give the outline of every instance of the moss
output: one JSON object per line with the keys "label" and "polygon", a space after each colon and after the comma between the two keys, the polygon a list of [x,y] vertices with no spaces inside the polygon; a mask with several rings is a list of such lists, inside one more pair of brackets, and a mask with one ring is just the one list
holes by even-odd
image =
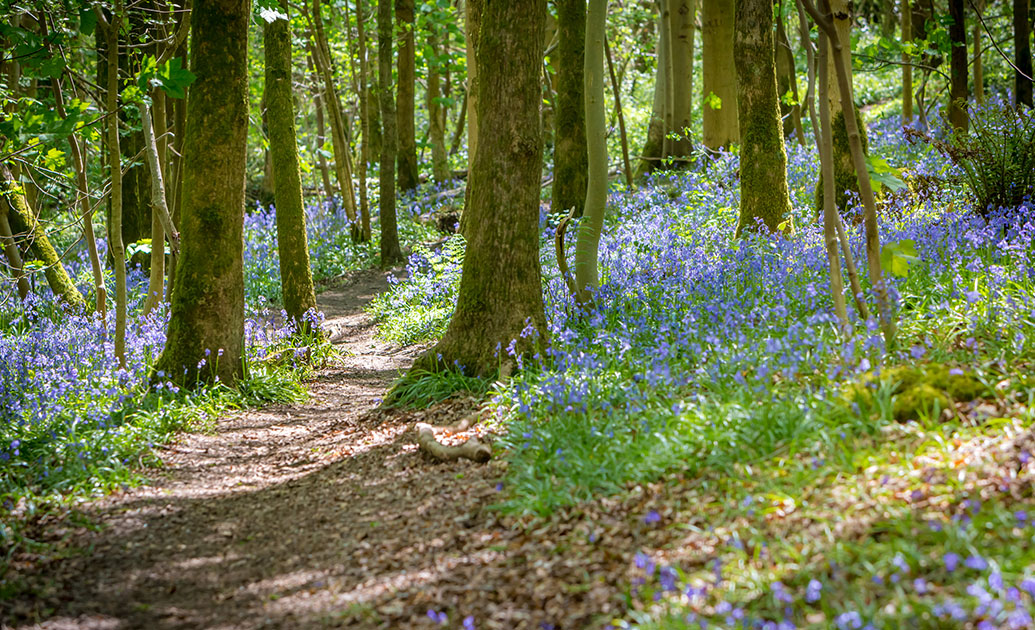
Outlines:
{"label": "moss", "polygon": [[988,388],[973,376],[965,373],[953,373],[948,366],[938,364],[925,364],[916,366],[896,366],[883,370],[879,377],[872,373],[847,386],[845,396],[850,402],[872,404],[880,382],[892,384],[892,415],[896,421],[907,421],[945,409],[955,402],[966,402],[988,395]]}

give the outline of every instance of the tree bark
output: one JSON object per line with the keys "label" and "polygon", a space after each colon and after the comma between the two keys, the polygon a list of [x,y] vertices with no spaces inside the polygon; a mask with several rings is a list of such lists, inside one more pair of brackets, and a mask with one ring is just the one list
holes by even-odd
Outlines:
{"label": "tree bark", "polygon": [[[149,107],[145,103],[141,109],[143,134],[145,141],[145,153],[150,171],[152,210],[153,218],[151,251],[151,271],[149,281],[148,295],[144,308],[145,314],[150,312],[161,302],[163,295],[165,248],[165,240],[167,236],[173,252],[178,250],[179,236],[168,209],[164,176],[164,146],[160,147],[157,142]],[[160,110],[156,109],[155,121],[164,121],[166,117],[163,104]],[[160,95],[156,91],[154,103],[164,103],[164,94]]]}
{"label": "tree bark", "polygon": [[[173,149],[170,161],[170,185],[166,188],[170,199],[171,218],[174,224],[179,225],[181,213],[182,201],[181,185],[183,176],[183,150],[186,125],[186,115],[188,104],[187,98],[175,100],[173,111]],[[175,253],[171,256],[168,268],[168,275],[166,293],[166,301],[170,303],[175,287],[175,273],[179,256]],[[177,31],[184,26],[184,21],[189,20],[189,13],[191,6],[190,0],[180,0],[176,3],[178,8],[177,19]],[[187,39],[185,38],[177,44],[174,56],[182,60],[182,67],[188,67],[188,46]]]}
{"label": "tree bark", "polygon": [[426,101],[429,123],[429,134],[432,156],[433,176],[435,183],[442,183],[450,179],[451,174],[449,168],[445,136],[446,112],[441,102],[442,95],[441,82],[441,76],[438,69],[438,57],[442,51],[442,46],[438,34],[429,33],[429,46],[436,61],[428,64],[428,74],[426,94]]}
{"label": "tree bark", "polygon": [[1032,80],[1033,74],[1030,38],[1031,30],[1029,22],[1030,6],[1030,0],[1013,0],[1013,17],[1015,52],[1015,99],[1017,105],[1023,104],[1033,108],[1033,93]]}
{"label": "tree bark", "polygon": [[580,304],[587,305],[592,301],[593,293],[599,286],[598,269],[598,251],[606,207],[608,183],[608,161],[606,141],[606,122],[604,98],[604,46],[607,0],[590,0],[585,36],[585,55],[584,68],[586,126],[588,145],[588,178],[583,220],[579,224],[575,258],[575,278],[577,293],[575,297]]}
{"label": "tree bark", "polygon": [[[982,29],[979,19],[974,19],[972,27],[971,36],[974,55],[973,60],[973,88],[975,101],[977,105],[981,105],[985,102],[983,71],[983,66],[981,36]],[[985,6],[984,0],[975,0],[974,4],[974,8],[979,17],[984,10]]]}
{"label": "tree bark", "polygon": [[414,29],[414,0],[395,0],[395,17],[398,29],[401,35],[397,59],[398,84],[397,89],[397,136],[398,186],[403,192],[416,189],[419,182],[419,172],[416,148],[415,111],[415,52]]}
{"label": "tree bark", "polygon": [[951,50],[950,55],[950,75],[951,81],[949,111],[949,123],[954,128],[966,134],[968,127],[967,107],[966,103],[968,96],[968,70],[967,37],[964,6],[964,0],[948,0],[949,12],[952,22],[949,28],[949,33]]}
{"label": "tree bark", "polygon": [[702,107],[703,141],[706,147],[712,150],[726,148],[740,139],[738,117],[736,71],[733,52],[735,0],[706,0],[702,7],[702,83],[703,103]]}
{"label": "tree bark", "polygon": [[554,180],[551,199],[551,213],[567,213],[574,207],[576,216],[581,216],[586,198],[587,174],[587,136],[583,73],[584,69],[586,18],[586,0],[557,0],[558,41],[557,52],[556,131],[554,145]]}
{"label": "tree bark", "polygon": [[647,134],[633,178],[638,180],[658,167],[664,154],[665,119],[664,118],[667,100],[667,75],[664,70],[667,62],[665,60],[667,45],[667,35],[662,27],[661,19],[659,14],[658,21],[658,30],[659,34],[656,49],[656,56],[655,83],[651,117],[648,126]]}
{"label": "tree bark", "polygon": [[109,115],[108,124],[108,161],[110,185],[110,232],[109,250],[112,254],[116,287],[114,353],[121,367],[125,367],[125,351],[127,316],[127,295],[125,250],[123,238],[123,182],[121,164],[120,139],[118,128],[119,119],[118,115],[119,35],[122,18],[122,0],[116,0],[110,24],[107,29],[108,57],[106,99],[106,107]]}
{"label": "tree bark", "polygon": [[621,88],[620,83],[615,74],[613,61],[609,45],[605,35],[604,42],[604,50],[615,103],[615,108],[618,118],[624,170],[627,186],[631,188],[634,182],[632,169],[629,157],[628,141],[627,137],[625,121],[621,98]]}
{"label": "tree bark", "polygon": [[24,274],[24,267],[19,250],[13,236],[13,231],[8,218],[7,203],[0,202],[0,247],[3,251],[15,282],[20,299],[24,301],[30,290],[30,286]]}
{"label": "tree bark", "polygon": [[[292,89],[291,36],[288,19],[275,19],[264,26],[265,88],[270,149],[275,186],[277,238],[283,300],[286,314],[295,321],[299,330],[306,330],[309,324],[304,318],[307,312],[317,308],[310,263],[296,135]],[[288,7],[282,2],[281,10],[288,14]]]}
{"label": "tree bark", "polygon": [[[773,28],[773,8],[771,0],[737,0],[734,51],[738,89],[737,99],[741,141],[741,185],[740,215],[736,232],[739,237],[747,230],[757,230],[756,220],[760,219],[771,233],[777,231],[790,214],[790,203],[786,177],[786,155],[780,116],[774,55]],[[784,229],[788,232],[793,231],[793,227]]]}
{"label": "tree bark", "polygon": [[166,346],[156,364],[153,381],[170,380],[186,388],[217,379],[231,386],[243,373],[244,309],[243,256],[243,223],[247,132],[249,115],[247,58],[250,5],[249,0],[198,0],[192,14],[191,70],[198,78],[191,87],[191,104],[187,116],[182,191],[182,251],[177,269]]}
{"label": "tree bark", "polygon": [[[467,70],[467,89],[468,165],[469,171],[474,162],[479,136],[478,97],[479,91],[478,87],[479,67],[477,59],[478,44],[481,22],[481,15],[485,0],[465,0],[465,39]],[[465,191],[464,207],[459,224],[459,232],[464,235],[468,234],[469,216],[468,210],[470,199],[470,186],[466,186]]]}
{"label": "tree bark", "polygon": [[324,87],[323,100],[326,107],[332,135],[332,142],[335,158],[335,171],[342,201],[346,214],[352,225],[351,233],[353,240],[360,240],[361,230],[358,220],[352,176],[351,157],[346,130],[344,116],[334,82],[334,69],[323,25],[320,0],[313,0],[312,15],[315,39],[312,52],[314,61],[323,78]]}
{"label": "tree bark", "polygon": [[[478,113],[482,126],[494,132],[482,138],[469,175],[470,202],[466,252],[455,313],[442,340],[415,363],[415,369],[454,369],[458,364],[467,373],[485,375],[494,373],[502,366],[505,371],[516,361],[506,349],[515,340],[514,353],[524,353],[545,342],[546,326],[539,258],[539,205],[543,147],[539,109],[542,98],[541,71],[546,0],[489,1],[485,3],[477,54],[479,62]],[[538,332],[524,335],[527,326]]]}
{"label": "tree bark", "polygon": [[[790,137],[793,132],[800,146],[805,146],[804,132],[801,119],[801,108],[797,86],[796,72],[794,55],[788,35],[786,31],[783,13],[783,1],[779,1],[776,7],[776,36],[775,49],[779,106],[782,120],[784,137]],[[784,96],[790,92],[793,102],[790,106],[784,102]]]}
{"label": "tree bark", "polygon": [[357,2],[356,14],[357,26],[357,47],[359,58],[359,89],[361,134],[360,155],[360,163],[358,171],[360,194],[361,237],[364,242],[369,241],[372,236],[367,180],[367,170],[370,159],[370,137],[372,125],[370,117],[369,92],[368,86],[370,73],[367,52],[367,40],[363,2]]}
{"label": "tree bark", "polygon": [[670,103],[672,110],[672,121],[668,133],[677,135],[672,141],[668,157],[681,158],[688,158],[692,153],[691,132],[691,118],[692,114],[694,27],[696,9],[695,2],[688,0],[671,0],[670,37],[672,57],[670,66],[672,75],[669,85],[672,87]]}
{"label": "tree bark", "polygon": [[330,174],[326,158],[324,154],[324,147],[326,143],[325,107],[323,102],[322,93],[322,88],[319,83],[315,87],[313,98],[313,102],[315,111],[316,133],[318,164],[325,195],[328,201],[334,198],[335,193],[330,180]]}
{"label": "tree bark", "polygon": [[391,0],[378,0],[378,11],[377,24],[378,34],[379,100],[383,126],[381,160],[379,175],[379,209],[381,229],[380,251],[382,268],[388,268],[403,260],[397,234],[395,175],[397,144],[396,115],[392,82],[393,40],[392,9]]}

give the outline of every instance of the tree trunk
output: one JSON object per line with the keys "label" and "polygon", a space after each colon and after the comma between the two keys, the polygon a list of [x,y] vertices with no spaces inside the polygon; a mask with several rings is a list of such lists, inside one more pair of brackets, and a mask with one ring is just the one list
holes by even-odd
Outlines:
{"label": "tree trunk", "polygon": [[[300,331],[309,327],[303,316],[309,311],[317,309],[311,271],[295,129],[292,88],[291,37],[288,19],[275,19],[264,26],[265,88],[271,159],[274,177],[278,251],[284,308],[288,316],[294,320]],[[282,3],[280,9],[287,15],[289,9]]]}
{"label": "tree trunk", "polygon": [[13,231],[8,218],[7,204],[0,200],[0,247],[3,251],[15,282],[20,299],[24,301],[28,295],[30,288],[28,281],[24,274],[24,265],[18,248],[13,236]]}
{"label": "tree trunk", "polygon": [[326,199],[331,200],[335,195],[334,190],[331,184],[329,170],[326,158],[324,154],[324,147],[326,143],[325,108],[322,96],[322,89],[318,84],[313,95],[313,100],[315,112],[316,134],[318,165]]}
{"label": "tree trunk", "polygon": [[[171,217],[174,224],[179,226],[180,222],[182,199],[181,185],[183,176],[183,151],[186,126],[187,98],[175,99],[173,111],[173,149],[170,161],[171,182],[167,189],[170,200]],[[172,254],[168,267],[168,273],[166,293],[166,301],[170,303],[175,287],[176,266],[179,258],[177,253]],[[177,5],[177,31],[181,26],[181,22],[189,19],[189,0],[178,0]],[[182,60],[182,67],[188,67],[188,44],[185,37],[177,46],[173,56]]]}
{"label": "tree trunk", "polygon": [[1013,0],[1013,17],[1015,52],[1015,97],[1017,105],[1023,104],[1033,108],[1033,95],[1032,80],[1033,74],[1030,38],[1031,31],[1029,22],[1030,0]]}
{"label": "tree trunk", "polygon": [[433,178],[436,183],[442,183],[450,179],[450,175],[445,136],[446,128],[445,109],[441,102],[442,95],[440,75],[437,65],[437,59],[442,50],[439,38],[435,33],[429,33],[429,46],[436,61],[428,64],[428,74],[426,94],[426,103],[429,121],[429,135],[432,154]]}
{"label": "tree trunk", "polygon": [[589,0],[589,9],[585,34],[585,59],[584,63],[586,128],[588,144],[588,181],[584,208],[585,216],[579,226],[575,258],[575,278],[577,293],[575,297],[580,304],[586,305],[591,302],[594,291],[599,287],[598,268],[598,250],[606,207],[608,183],[608,161],[606,141],[606,128],[603,61],[607,0]]}
{"label": "tree trunk", "polygon": [[379,175],[379,209],[381,228],[380,251],[382,268],[388,268],[404,259],[398,240],[396,217],[395,171],[397,142],[396,115],[392,84],[393,39],[392,10],[391,0],[378,0],[378,15],[377,19],[379,76],[379,100],[383,126],[381,160]]}
{"label": "tree trunk", "polygon": [[[470,202],[466,252],[455,313],[442,340],[415,363],[415,369],[455,368],[458,364],[468,374],[492,375],[502,365],[505,372],[516,362],[508,348],[515,341],[513,353],[524,353],[545,342],[546,326],[539,259],[539,204],[543,146],[539,110],[542,97],[542,59],[546,0],[486,1],[479,41],[478,113],[483,127],[494,131],[482,138],[469,175]],[[528,335],[527,326],[536,331]]]}
{"label": "tree trunk", "polygon": [[574,207],[576,216],[581,216],[586,198],[587,174],[587,137],[583,74],[584,70],[586,19],[586,0],[557,0],[558,42],[557,50],[556,127],[554,146],[554,178],[551,200],[551,212],[567,214]]}
{"label": "tree trunk", "polygon": [[313,0],[313,18],[315,41],[312,52],[314,61],[323,78],[324,87],[323,100],[326,107],[332,134],[332,142],[335,158],[335,172],[339,187],[342,203],[352,227],[351,233],[353,240],[359,240],[361,230],[359,226],[352,178],[351,157],[341,105],[334,83],[334,70],[323,26],[320,0]]}
{"label": "tree trunk", "polygon": [[[77,192],[77,202],[83,223],[83,230],[92,271],[96,296],[96,310],[101,316],[103,322],[106,318],[107,306],[107,296],[102,267],[97,246],[93,223],[93,210],[90,198],[86,166],[79,140],[74,133],[69,135],[69,145],[76,176]],[[55,111],[62,118],[66,117],[63,95],[60,80],[54,79],[52,84],[55,98]],[[18,286],[21,291],[24,278],[19,276]],[[21,272],[20,264],[16,271]]]}
{"label": "tree trunk", "polygon": [[670,103],[672,108],[672,125],[668,133],[677,135],[672,142],[668,157],[681,158],[689,158],[692,152],[691,133],[691,115],[692,117],[694,27],[696,8],[696,3],[690,0],[670,0],[672,10],[670,19],[671,29],[670,38],[672,53],[671,69],[672,75],[670,83],[672,87]]}
{"label": "tree trunk", "polygon": [[624,170],[626,177],[626,184],[631,188],[633,185],[633,174],[630,162],[625,121],[621,98],[621,85],[615,74],[612,56],[608,42],[605,35],[604,42],[604,50],[615,103],[615,108],[618,118]]}
{"label": "tree trunk", "polygon": [[155,367],[154,381],[169,380],[186,387],[218,379],[230,386],[243,374],[244,306],[243,257],[243,222],[248,121],[248,32],[251,3],[247,0],[198,0],[192,14],[191,71],[198,77],[191,87],[191,102],[187,117],[182,188],[182,251],[177,270],[166,346]]}
{"label": "tree trunk", "polygon": [[703,141],[708,149],[717,150],[739,141],[738,107],[736,103],[737,93],[737,82],[733,51],[735,0],[705,0],[702,7],[702,83],[703,103],[702,107]]}
{"label": "tree trunk", "polygon": [[984,0],[975,0],[974,5],[974,9],[977,15],[973,21],[971,36],[974,56],[972,65],[973,69],[973,88],[975,101],[978,106],[982,105],[985,99],[984,95],[983,64],[981,44],[981,34],[982,30],[979,17],[984,10],[985,6]]}
{"label": "tree trunk", "polygon": [[952,20],[949,31],[951,49],[950,58],[950,75],[951,79],[949,113],[949,122],[953,128],[966,133],[968,128],[967,102],[968,94],[968,60],[964,0],[949,0],[949,13]]}
{"label": "tree trunk", "polygon": [[[783,125],[783,132],[785,137],[790,137],[793,132],[800,146],[805,146],[804,132],[801,119],[801,108],[797,86],[795,61],[789,38],[785,28],[785,22],[783,14],[783,1],[777,3],[776,12],[776,36],[775,49],[779,106]],[[794,104],[788,105],[783,98],[789,93]]]}
{"label": "tree trunk", "polygon": [[[868,154],[868,141],[865,126],[861,121],[861,114],[854,104],[851,93],[844,94],[838,82],[835,68],[839,65],[832,59],[828,59],[829,102],[833,131],[832,137],[835,184],[835,206],[843,211],[847,209],[849,192],[860,193],[859,179],[856,175],[846,125],[845,109],[852,108],[855,118],[860,121],[858,132],[864,154]],[[847,0],[833,0],[833,22],[840,41],[849,43],[851,35],[851,3]],[[828,55],[841,54],[840,64],[851,67],[850,51],[847,47],[837,48],[830,46],[827,51]],[[821,175],[816,187],[816,212],[822,212],[823,205],[824,185]]]}
{"label": "tree trunk", "polygon": [[661,159],[664,155],[665,122],[664,117],[667,100],[667,75],[664,70],[666,66],[665,54],[667,35],[661,25],[661,20],[659,14],[658,25],[658,42],[656,48],[656,58],[655,83],[651,117],[649,122],[646,139],[638,161],[634,178],[638,180],[658,167]]}
{"label": "tree trunk", "polygon": [[[738,237],[748,230],[756,230],[758,218],[771,233],[777,231],[790,214],[790,203],[786,177],[786,155],[781,123],[774,56],[773,27],[773,8],[771,0],[737,0],[734,48],[738,89],[737,101],[741,138],[741,187],[740,216],[736,232]],[[787,233],[794,228],[784,228]]]}
{"label": "tree trunk", "polygon": [[[912,123],[913,113],[913,91],[911,56],[904,52],[902,56],[902,126],[908,126]],[[905,45],[912,41],[912,25],[911,20],[912,10],[910,6],[910,0],[901,0],[901,39]]]}
{"label": "tree trunk", "polygon": [[[473,165],[478,143],[479,132],[478,101],[479,91],[478,87],[479,68],[477,60],[477,54],[482,12],[485,0],[465,0],[465,39],[467,70],[467,88],[468,92],[467,107],[468,142],[468,170]],[[469,214],[467,210],[470,200],[470,185],[465,187],[464,209],[459,222],[459,232],[464,235],[468,234]]]}
{"label": "tree trunk", "polygon": [[[861,125],[856,116],[854,107],[846,107],[844,111],[845,124],[853,165],[858,176],[859,188],[864,207],[864,224],[866,232],[867,271],[873,289],[877,297],[878,315],[887,346],[893,349],[897,330],[888,290],[883,278],[880,240],[878,230],[876,204],[867,169],[863,143],[859,132]],[[826,0],[822,1],[822,9],[817,10],[810,0],[803,0],[804,5],[826,34],[831,50],[830,60],[834,67],[841,94],[845,95],[845,100],[851,103],[852,85],[851,64],[846,45],[842,45],[837,21],[847,12],[847,6],[840,0],[832,13],[829,9],[830,3]],[[836,129],[830,135],[836,138]]]}
{"label": "tree trunk", "polygon": [[109,250],[112,255],[116,287],[114,353],[121,367],[125,367],[125,351],[127,316],[127,295],[125,250],[123,238],[123,181],[122,177],[118,110],[119,40],[122,18],[122,0],[116,0],[108,30],[108,72],[106,92],[106,106],[108,115],[108,161],[110,184],[110,210],[111,214]]}
{"label": "tree trunk", "polygon": [[416,148],[415,111],[415,52],[414,29],[414,0],[395,0],[395,17],[400,35],[397,62],[398,81],[397,92],[398,174],[398,186],[403,191],[409,191],[417,188],[419,181],[419,172]]}
{"label": "tree trunk", "polygon": [[359,58],[359,89],[361,134],[360,157],[360,163],[358,171],[360,194],[361,236],[364,243],[372,238],[370,208],[367,181],[367,170],[370,159],[370,136],[372,127],[370,118],[369,91],[368,83],[370,74],[367,53],[367,45],[363,2],[357,2],[356,16],[357,24],[357,46]]}
{"label": "tree trunk", "polygon": [[[151,115],[148,107],[145,103],[141,108],[143,134],[145,139],[145,154],[149,165],[151,186],[153,222],[152,226],[151,265],[148,292],[144,307],[145,314],[150,312],[161,302],[163,295],[165,248],[165,239],[167,235],[174,251],[177,250],[179,236],[173,223],[168,208],[163,174],[165,162],[164,142],[161,148],[155,138],[158,130],[154,129]],[[165,121],[164,103],[159,109],[157,105],[164,102],[164,94],[158,94],[156,89],[153,101],[156,105],[155,121]]]}
{"label": "tree trunk", "polygon": [[831,295],[835,312],[843,333],[847,335],[850,325],[844,293],[844,283],[841,270],[837,231],[838,211],[834,203],[832,128],[830,117],[829,102],[826,96],[829,89],[828,58],[826,52],[829,43],[821,31],[819,46],[820,50],[819,89],[819,114],[820,126],[816,134],[825,189],[823,212],[823,224],[824,240],[829,270]]}
{"label": "tree trunk", "polygon": [[85,301],[65,269],[56,251],[50,242],[43,227],[38,223],[35,216],[29,207],[21,185],[17,182],[6,164],[0,163],[0,200],[5,206],[10,229],[13,235],[25,235],[27,242],[27,248],[34,258],[40,260],[44,266],[44,274],[51,289],[65,304],[68,309],[75,312],[85,311]]}

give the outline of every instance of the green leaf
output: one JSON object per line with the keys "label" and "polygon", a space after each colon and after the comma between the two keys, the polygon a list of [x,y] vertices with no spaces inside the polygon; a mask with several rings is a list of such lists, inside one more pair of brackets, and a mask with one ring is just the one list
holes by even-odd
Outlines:
{"label": "green leaf", "polygon": [[881,254],[881,262],[882,266],[887,272],[899,277],[908,277],[909,269],[910,265],[919,260],[915,246],[915,242],[910,239],[905,239],[900,241],[887,243],[882,247]]}
{"label": "green leaf", "polygon": [[87,35],[93,34],[97,24],[97,17],[95,12],[92,9],[88,8],[80,11],[80,24],[79,29],[82,34]]}
{"label": "green leaf", "polygon": [[704,99],[704,104],[714,110],[720,110],[722,107],[722,99],[717,95],[713,92],[709,92],[709,93]]}
{"label": "green leaf", "polygon": [[867,156],[867,170],[871,180],[871,184],[876,192],[880,192],[882,186],[886,186],[894,192],[901,190],[907,187],[906,183],[901,179],[901,171],[889,165],[885,159],[871,155]]}

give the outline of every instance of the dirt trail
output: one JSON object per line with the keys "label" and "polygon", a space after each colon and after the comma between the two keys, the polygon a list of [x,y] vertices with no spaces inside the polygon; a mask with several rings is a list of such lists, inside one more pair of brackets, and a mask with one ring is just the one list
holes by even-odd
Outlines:
{"label": "dirt trail", "polygon": [[501,464],[435,463],[416,451],[411,428],[415,419],[446,425],[469,411],[471,402],[446,403],[418,416],[376,409],[389,384],[411,362],[416,350],[393,348],[373,338],[374,324],[360,308],[387,285],[382,275],[370,271],[319,297],[333,337],[350,356],[340,365],[321,371],[311,385],[309,402],[233,414],[220,420],[215,434],[189,434],[161,452],[166,466],[151,485],[93,502],[85,510],[101,529],[67,528],[51,535],[65,537],[66,556],[37,561],[25,577],[34,593],[0,605],[0,626],[7,615],[12,628],[83,629],[136,628],[293,628],[326,627],[392,628],[433,627],[427,609],[450,611],[449,627],[460,628],[462,619],[471,614],[478,628],[584,628],[591,615],[607,612],[616,585],[603,583],[600,553],[559,555],[566,527],[551,532],[546,542],[500,521],[487,506],[496,500]]}

